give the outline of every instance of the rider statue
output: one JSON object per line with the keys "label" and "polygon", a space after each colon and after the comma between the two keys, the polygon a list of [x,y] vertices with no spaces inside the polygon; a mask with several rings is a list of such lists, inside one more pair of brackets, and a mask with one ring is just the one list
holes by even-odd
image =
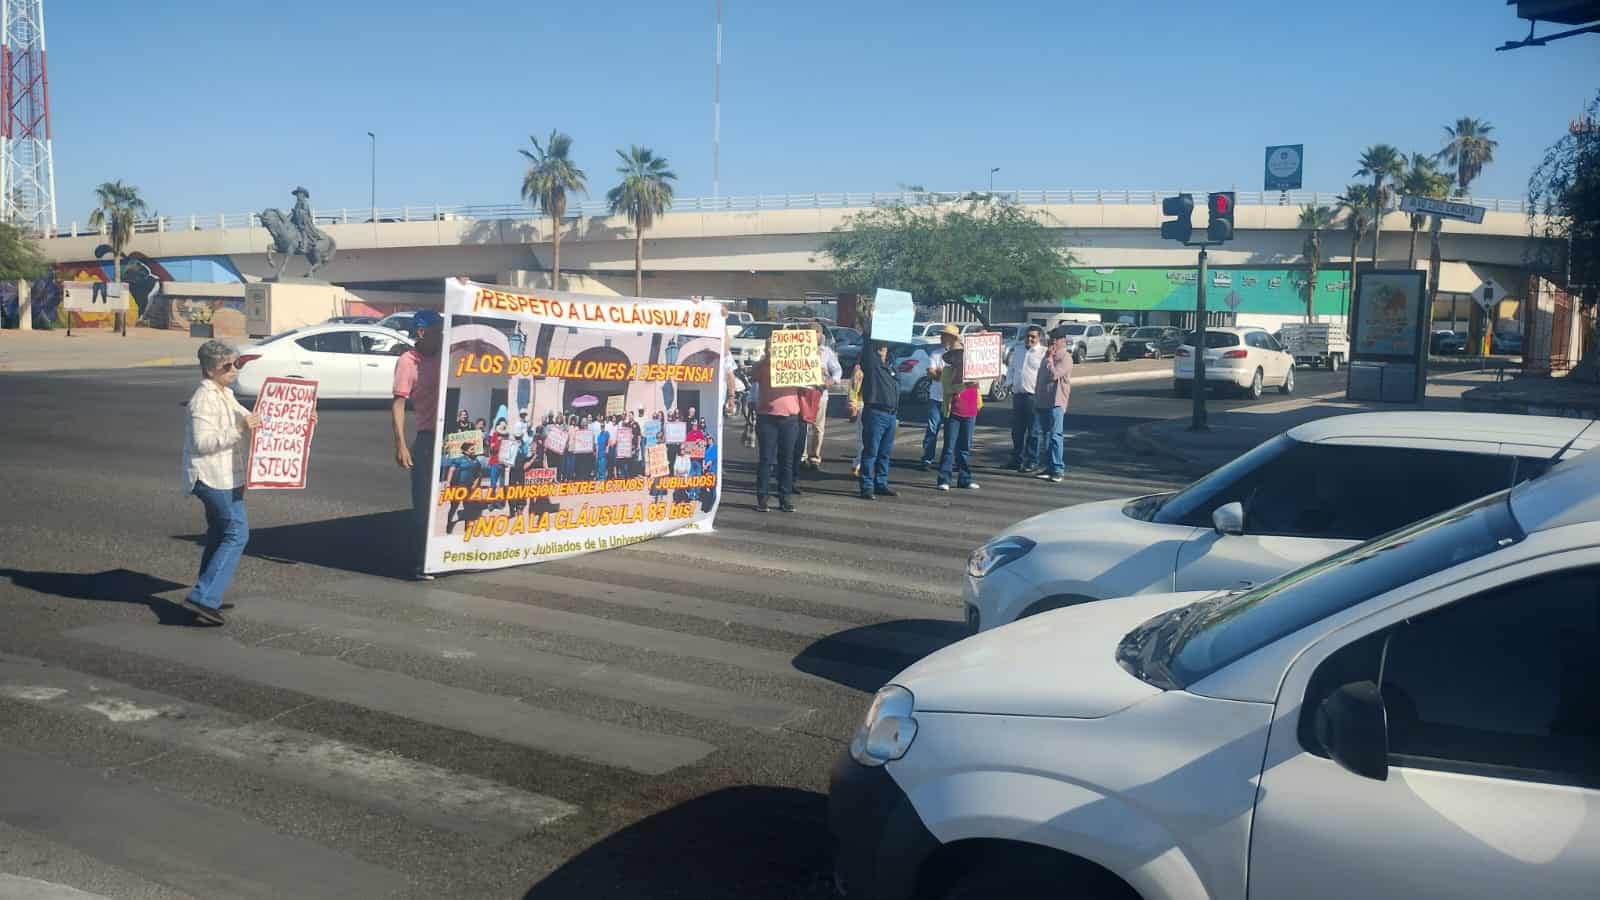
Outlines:
{"label": "rider statue", "polygon": [[267,251],[268,263],[276,268],[270,280],[280,278],[290,256],[305,256],[310,266],[306,277],[312,276],[332,259],[336,251],[336,241],[316,226],[309,202],[309,192],[303,187],[297,187],[292,193],[297,201],[287,217],[279,209],[264,209],[257,216],[260,225],[266,229],[271,239]]}
{"label": "rider statue", "polygon": [[302,237],[304,246],[311,246],[315,244],[317,238],[321,233],[315,224],[313,214],[309,204],[309,193],[303,186],[299,186],[292,192],[297,201],[290,215],[291,222]]}

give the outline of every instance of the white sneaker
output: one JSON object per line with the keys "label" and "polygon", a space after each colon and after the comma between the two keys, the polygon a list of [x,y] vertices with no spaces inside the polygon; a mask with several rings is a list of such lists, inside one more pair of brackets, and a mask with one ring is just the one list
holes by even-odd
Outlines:
{"label": "white sneaker", "polygon": [[937,490],[948,492],[950,489],[950,485],[941,483],[937,485]]}
{"label": "white sneaker", "polygon": [[978,490],[980,486],[979,484],[974,482],[963,486],[963,489],[970,490]]}

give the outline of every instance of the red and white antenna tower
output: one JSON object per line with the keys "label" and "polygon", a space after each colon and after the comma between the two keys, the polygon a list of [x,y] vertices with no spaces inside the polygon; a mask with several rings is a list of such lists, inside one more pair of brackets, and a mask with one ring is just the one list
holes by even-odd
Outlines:
{"label": "red and white antenna tower", "polygon": [[56,226],[55,186],[50,127],[43,6],[43,0],[0,0],[0,122],[0,219],[35,233],[53,233]]}

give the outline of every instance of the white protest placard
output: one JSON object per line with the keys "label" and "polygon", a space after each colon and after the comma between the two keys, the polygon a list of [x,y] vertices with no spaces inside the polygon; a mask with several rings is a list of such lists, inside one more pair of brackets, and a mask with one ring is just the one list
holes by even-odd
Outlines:
{"label": "white protest placard", "polygon": [[914,317],[914,305],[912,296],[909,292],[879,288],[875,293],[873,310],[869,331],[872,340],[905,343],[911,342]]}
{"label": "white protest placard", "polygon": [[823,384],[819,351],[818,334],[811,328],[774,330],[770,336],[770,355],[768,361],[770,368],[770,385],[775,388],[786,387],[809,387]]}
{"label": "white protest placard", "polygon": [[670,421],[665,423],[665,431],[664,442],[668,444],[681,444],[686,440],[687,428],[687,423],[679,421]]}
{"label": "white protest placard", "polygon": [[260,424],[253,432],[248,461],[246,487],[252,489],[301,489],[305,487],[318,385],[316,381],[271,377],[264,380],[253,413],[261,419]]}
{"label": "white protest placard", "polygon": [[966,381],[978,381],[999,378],[1002,374],[1002,334],[995,332],[984,332],[966,335],[962,340],[964,350],[962,376]]}
{"label": "white protest placard", "polygon": [[634,447],[634,436],[631,428],[625,426],[618,429],[613,439],[615,454],[620,458],[631,457]]}

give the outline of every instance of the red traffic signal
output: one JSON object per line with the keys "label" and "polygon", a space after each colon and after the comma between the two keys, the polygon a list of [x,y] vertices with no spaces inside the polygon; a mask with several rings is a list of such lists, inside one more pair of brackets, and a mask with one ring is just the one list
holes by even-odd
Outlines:
{"label": "red traffic signal", "polygon": [[1212,243],[1221,243],[1232,239],[1234,230],[1235,192],[1217,192],[1208,194],[1208,208],[1210,220],[1207,230],[1207,242]]}

